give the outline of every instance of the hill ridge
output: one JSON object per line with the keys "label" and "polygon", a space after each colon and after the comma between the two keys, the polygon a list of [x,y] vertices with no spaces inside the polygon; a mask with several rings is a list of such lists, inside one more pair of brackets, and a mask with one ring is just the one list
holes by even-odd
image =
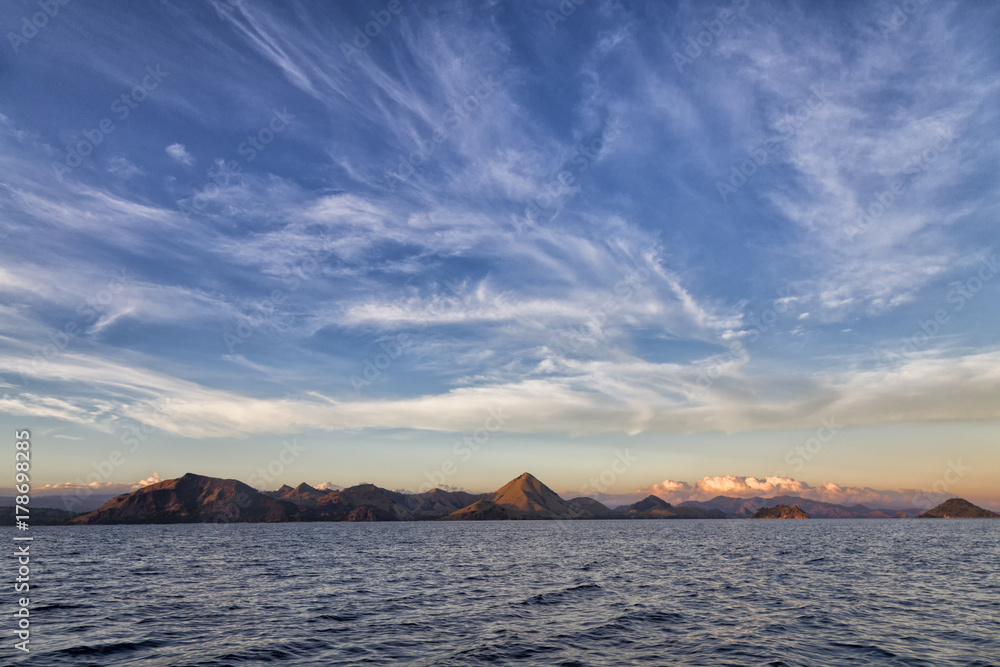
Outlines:
{"label": "hill ridge", "polygon": [[416,494],[384,489],[368,482],[337,490],[321,490],[303,482],[293,488],[286,484],[273,491],[259,491],[237,480],[210,477],[189,472],[177,478],[163,481],[109,499],[100,507],[66,520],[64,514],[53,514],[53,520],[78,524],[123,523],[256,522],[321,521],[403,521],[449,519],[489,520],[514,519],[727,519],[770,514],[759,510],[784,505],[811,518],[884,518],[920,516],[924,518],[994,518],[1000,516],[956,497],[931,510],[874,510],[864,505],[843,506],[791,496],[740,498],[718,496],[710,501],[671,504],[652,494],[637,502],[612,509],[587,495],[567,500],[526,471],[493,492],[479,494],[438,489]]}

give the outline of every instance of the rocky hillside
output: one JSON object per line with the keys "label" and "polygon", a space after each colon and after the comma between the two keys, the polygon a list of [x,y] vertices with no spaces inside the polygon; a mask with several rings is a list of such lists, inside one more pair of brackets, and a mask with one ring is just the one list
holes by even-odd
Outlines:
{"label": "rocky hillside", "polygon": [[517,510],[526,518],[552,519],[582,518],[585,513],[578,507],[563,499],[552,490],[528,473],[524,473],[492,494],[488,499],[501,506]]}
{"label": "rocky hillside", "polygon": [[696,507],[674,506],[658,497],[650,494],[644,499],[630,505],[616,507],[615,512],[624,518],[639,519],[722,519],[726,518],[724,513],[716,509],[704,509]]}
{"label": "rocky hillside", "polygon": [[795,505],[790,506],[781,504],[774,507],[758,509],[750,518],[753,519],[810,519],[811,516]]}
{"label": "rocky hillside", "polygon": [[362,484],[337,491],[330,491],[318,500],[307,516],[312,520],[327,521],[399,521],[412,520],[416,518],[406,508],[398,504],[392,496],[393,492],[383,489],[372,484]]}
{"label": "rocky hillside", "polygon": [[499,505],[489,500],[479,500],[472,504],[456,511],[443,518],[446,520],[471,520],[475,521],[492,520],[506,520],[525,519],[524,515],[515,509]]}
{"label": "rocky hillside", "polygon": [[619,518],[616,512],[593,498],[587,497],[577,497],[567,501],[582,511],[584,518],[600,519],[607,518]]}
{"label": "rocky hillside", "polygon": [[952,498],[931,509],[916,518],[1000,518],[1000,514],[985,509],[977,506],[961,498]]}
{"label": "rocky hillside", "polygon": [[280,522],[302,520],[302,515],[296,504],[271,498],[237,480],[214,478],[188,473],[179,478],[160,482],[112,499],[96,510],[75,517],[70,523],[86,524],[253,522]]}

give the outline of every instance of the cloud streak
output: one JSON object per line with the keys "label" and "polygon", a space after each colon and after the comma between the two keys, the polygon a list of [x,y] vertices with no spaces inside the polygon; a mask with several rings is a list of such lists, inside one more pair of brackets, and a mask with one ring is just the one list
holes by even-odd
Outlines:
{"label": "cloud streak", "polygon": [[[981,258],[994,256],[998,207],[988,194],[994,178],[1000,87],[994,74],[996,10],[929,4],[902,29],[882,35],[878,7],[789,7],[755,1],[681,72],[672,55],[703,29],[704,9],[684,4],[601,5],[577,12],[555,31],[530,7],[472,9],[455,3],[407,4],[364,49],[347,60],[339,46],[372,17],[364,8],[338,4],[291,8],[238,3],[220,14],[209,5],[90,11],[50,27],[45,58],[19,58],[0,109],[0,407],[8,414],[69,423],[85,441],[60,442],[68,456],[82,456],[92,437],[125,420],[153,417],[169,437],[225,441],[278,433],[394,430],[425,444],[422,434],[476,429],[484,410],[505,407],[509,431],[563,438],[644,433],[730,433],[810,427],[826,416],[852,426],[934,422],[960,430],[996,421],[998,323],[993,308],[1000,282],[979,276]],[[148,65],[171,73],[169,80],[99,143],[90,140],[96,121]],[[380,353],[379,342],[406,333],[408,348],[359,393],[350,378]],[[94,146],[78,167],[56,179],[51,166],[86,139]],[[285,108],[296,119],[277,139],[267,120]],[[28,83],[40,80],[64,97],[44,106]],[[105,299],[110,277],[123,271],[128,283]],[[271,132],[266,151],[239,149]],[[919,334],[944,309],[934,334]],[[723,201],[717,182],[736,188]]]}

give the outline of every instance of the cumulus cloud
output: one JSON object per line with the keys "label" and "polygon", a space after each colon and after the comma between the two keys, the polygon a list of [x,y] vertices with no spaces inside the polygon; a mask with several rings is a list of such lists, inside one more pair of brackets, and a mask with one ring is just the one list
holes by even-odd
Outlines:
{"label": "cumulus cloud", "polygon": [[153,472],[151,476],[132,485],[133,489],[143,488],[143,487],[152,485],[163,481],[163,480],[158,472]]}
{"label": "cumulus cloud", "polygon": [[326,491],[338,491],[343,489],[342,485],[337,485],[330,482],[324,482],[315,486],[316,489]]}
{"label": "cumulus cloud", "polygon": [[706,493],[713,493],[717,495],[747,495],[794,493],[802,492],[808,485],[790,478],[773,476],[759,479],[752,476],[742,477],[734,475],[724,475],[726,476],[705,477],[696,484],[696,488]]}
{"label": "cumulus cloud", "polygon": [[694,489],[686,482],[670,480],[669,479],[662,482],[654,484],[651,488],[651,492],[656,495],[679,494],[690,494]]}
{"label": "cumulus cloud", "polygon": [[194,163],[194,157],[189,153],[184,145],[179,143],[175,143],[166,147],[166,153],[172,158],[178,162],[185,165],[190,165]]}
{"label": "cumulus cloud", "polygon": [[733,475],[707,476],[692,485],[686,482],[666,479],[647,488],[636,489],[637,494],[654,494],[673,504],[689,501],[705,501],[721,495],[742,498],[759,497],[768,498],[785,495],[791,495],[818,501],[844,505],[864,504],[874,508],[885,507],[910,507],[927,505],[927,499],[941,495],[932,491],[915,489],[881,490],[864,487],[842,486],[832,482],[824,482],[816,486],[789,477],[779,476],[760,477]]}

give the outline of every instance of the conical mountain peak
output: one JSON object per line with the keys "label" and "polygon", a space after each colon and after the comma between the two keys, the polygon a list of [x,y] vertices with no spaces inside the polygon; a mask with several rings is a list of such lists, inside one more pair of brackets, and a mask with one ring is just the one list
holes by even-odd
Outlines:
{"label": "conical mountain peak", "polygon": [[570,518],[579,514],[579,509],[566,501],[543,483],[529,473],[525,472],[493,493],[489,499],[498,505],[518,510],[527,517],[540,518]]}

